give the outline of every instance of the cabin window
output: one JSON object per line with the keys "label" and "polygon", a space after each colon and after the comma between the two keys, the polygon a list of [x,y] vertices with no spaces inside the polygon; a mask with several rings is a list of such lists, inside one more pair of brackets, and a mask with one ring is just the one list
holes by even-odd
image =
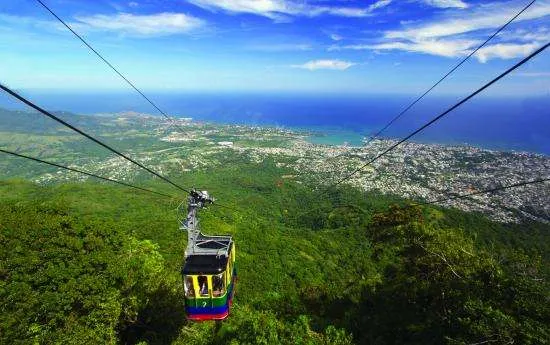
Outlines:
{"label": "cabin window", "polygon": [[193,284],[193,277],[191,276],[185,276],[184,283],[185,296],[188,297],[195,297],[195,292]]}
{"label": "cabin window", "polygon": [[205,297],[209,296],[208,287],[208,281],[207,276],[201,275],[202,276],[198,276],[198,280],[199,292],[200,296]]}
{"label": "cabin window", "polygon": [[226,267],[226,270],[227,274],[225,275],[226,279],[226,285],[229,286],[230,282],[230,280],[232,273],[230,269],[230,261],[228,261],[228,263]]}
{"label": "cabin window", "polygon": [[214,297],[218,297],[222,296],[225,292],[225,275],[226,274],[222,273],[221,274],[212,276],[213,294]]}

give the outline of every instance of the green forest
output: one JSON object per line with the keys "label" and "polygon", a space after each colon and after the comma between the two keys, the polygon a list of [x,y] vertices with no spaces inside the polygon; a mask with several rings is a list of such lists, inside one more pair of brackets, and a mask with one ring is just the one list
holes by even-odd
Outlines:
{"label": "green forest", "polygon": [[[169,177],[181,185],[207,189],[225,207],[213,206],[200,212],[202,231],[208,234],[233,234],[236,245],[238,279],[234,303],[229,318],[221,322],[192,323],[185,320],[181,271],[187,234],[179,231],[176,208],[187,196],[176,194],[170,199],[114,185],[92,181],[45,185],[14,179],[0,181],[0,344],[407,344],[550,344],[550,226],[539,223],[506,224],[491,222],[482,215],[431,206],[413,206],[409,201],[343,187],[324,193],[313,186],[279,179],[284,172],[272,161],[257,164],[227,164],[216,171],[188,173]],[[158,180],[140,180],[139,185],[165,192],[171,191]]]}

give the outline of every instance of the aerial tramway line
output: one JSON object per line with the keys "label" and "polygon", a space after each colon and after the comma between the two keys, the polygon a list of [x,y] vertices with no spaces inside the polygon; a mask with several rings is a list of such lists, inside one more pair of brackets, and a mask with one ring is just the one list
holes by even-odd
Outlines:
{"label": "aerial tramway line", "polygon": [[[234,293],[236,280],[235,257],[235,244],[232,236],[208,236],[201,233],[197,216],[197,212],[209,204],[217,205],[207,192],[188,191],[161,175],[119,152],[106,144],[64,121],[21,96],[6,86],[0,84],[1,89],[44,115],[49,117],[100,145],[188,194],[187,217],[180,217],[180,229],[188,231],[188,241],[182,273],[183,276],[187,317],[192,320],[221,320],[228,317]],[[461,101],[451,108],[430,121],[367,163],[370,164],[427,127],[440,119],[451,111],[469,100],[549,47],[550,42],[543,46]],[[167,195],[71,168],[4,150],[0,150],[1,152],[47,164],[142,190],[167,196]],[[425,203],[428,204],[468,197],[475,194],[491,193],[501,190],[523,186],[531,184],[548,182],[550,178],[546,177],[532,181],[523,182],[465,195],[461,195]],[[350,174],[346,178],[362,170],[363,166]],[[183,208],[181,204],[179,208],[181,214]],[[343,179],[336,184],[343,183]]]}
{"label": "aerial tramway line", "polygon": [[[210,205],[219,205],[206,191],[186,190],[165,177],[61,119],[31,102],[6,86],[0,84],[2,90],[46,116],[73,130],[143,169],[187,194],[187,205],[183,201],[178,208],[179,229],[187,231],[188,241],[184,254],[184,261],[181,272],[183,281],[185,310],[188,319],[197,321],[225,319],[229,314],[237,282],[235,241],[231,235],[206,235],[201,232],[199,225],[198,212]],[[449,113],[536,56],[549,47],[549,42],[464,99],[389,148],[332,186],[337,186],[361,170]],[[35,0],[46,9],[104,62],[165,117],[169,120],[173,120],[154,103],[48,7],[40,0]],[[1,149],[0,152],[21,158],[28,159],[122,185],[166,197],[172,197],[169,195],[61,165]],[[440,80],[375,135],[379,135],[475,53],[536,1],[532,0],[529,4]],[[419,204],[424,205],[462,198],[485,193],[491,193],[501,190],[550,181],[550,176],[536,180],[523,182],[468,194],[460,195]]]}

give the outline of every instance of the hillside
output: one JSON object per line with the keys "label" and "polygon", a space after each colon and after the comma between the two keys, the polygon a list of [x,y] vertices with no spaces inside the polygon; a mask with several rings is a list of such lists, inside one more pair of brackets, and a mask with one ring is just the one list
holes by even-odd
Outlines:
{"label": "hillside", "polygon": [[[480,215],[445,209],[408,207],[400,199],[344,188],[323,199],[308,186],[292,182],[278,183],[281,170],[273,161],[254,164],[229,165],[214,172],[197,172],[175,180],[184,185],[208,186],[210,192],[226,205],[234,205],[235,209],[212,207],[200,213],[204,233],[232,233],[236,240],[239,279],[235,303],[230,318],[222,323],[186,323],[183,311],[183,295],[180,272],[187,236],[178,231],[175,208],[184,196],[168,200],[106,184],[87,182],[41,186],[19,180],[5,180],[0,183],[1,281],[0,343],[34,343],[249,344],[255,343],[272,344],[454,344],[489,343],[546,344],[550,336],[550,226],[539,223],[506,224],[493,222]],[[142,180],[143,185],[161,190],[158,181]]]}
{"label": "hillside", "polygon": [[0,6],[0,60],[2,64],[0,110],[0,345],[86,344],[181,345],[550,345],[550,1],[472,0],[171,0],[97,1],[39,0],[3,2]]}
{"label": "hillside", "polygon": [[[349,175],[395,142],[391,139],[381,139],[362,147],[335,146],[314,144],[308,141],[315,132],[303,130],[196,122],[185,119],[175,120],[182,131],[175,131],[174,123],[157,116],[130,112],[84,116],[61,112],[59,115],[117,149],[163,173],[186,176],[196,172],[211,173],[230,165],[237,169],[243,164],[260,164],[265,161],[275,162],[280,171],[278,179],[315,186],[322,185],[327,186],[348,177],[345,183],[365,191],[414,200],[436,200],[444,196],[463,194],[546,177],[550,168],[550,157],[527,152],[495,151],[469,146],[459,146],[410,142],[362,169],[360,173]],[[137,181],[151,178],[146,172],[73,132],[54,125],[39,114],[0,109],[0,139],[1,148],[126,181]],[[539,184],[447,202],[444,206],[455,207],[468,212],[481,212],[494,220],[502,222],[519,222],[525,219],[550,223],[550,187],[546,184]],[[28,163],[17,158],[8,157],[0,161],[4,177],[26,178],[41,184],[54,182],[85,181],[86,177],[38,165],[28,168]],[[44,127],[42,131],[32,126],[28,129],[21,125],[10,127],[15,122],[37,124]]]}
{"label": "hillside", "polygon": [[[1,147],[174,195],[172,200],[137,192],[6,155],[0,163],[4,173],[0,186],[1,304],[0,343],[249,344],[458,344],[491,343],[546,344],[550,336],[550,226],[547,222],[548,186],[534,186],[452,202],[449,208],[411,206],[410,199],[429,199],[447,194],[491,187],[502,176],[501,183],[543,175],[550,163],[547,156],[413,143],[345,184],[324,193],[329,184],[360,165],[392,140],[381,140],[361,150],[310,144],[305,140],[310,133],[277,128],[209,124],[178,120],[185,133],[174,132],[164,119],[133,113],[87,116],[59,113],[74,123],[186,187],[207,189],[226,208],[214,206],[200,213],[203,231],[208,234],[232,234],[236,241],[238,277],[237,292],[230,318],[222,323],[190,323],[185,320],[180,270],[187,236],[178,230],[176,206],[187,198],[106,151],[50,123],[36,121],[36,126],[9,127],[23,116],[27,124],[42,118],[37,114],[0,110],[4,125]],[[344,152],[351,153],[339,160],[329,158]]]}

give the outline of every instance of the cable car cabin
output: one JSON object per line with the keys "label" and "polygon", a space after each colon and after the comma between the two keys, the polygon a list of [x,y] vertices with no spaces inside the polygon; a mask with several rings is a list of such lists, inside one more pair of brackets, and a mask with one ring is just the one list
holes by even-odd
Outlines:
{"label": "cable car cabin", "polygon": [[182,271],[185,296],[185,310],[188,319],[196,321],[213,320],[223,320],[228,316],[233,297],[236,280],[235,255],[235,247],[231,236],[207,236],[199,234],[192,251],[186,258]]}
{"label": "cable car cabin", "polygon": [[197,191],[193,189],[189,194],[187,210],[187,214],[184,218],[183,202],[178,208],[181,214],[180,221],[180,229],[188,232],[188,241],[185,253],[185,260],[182,270],[185,298],[185,310],[188,319],[197,321],[210,320],[223,320],[228,316],[234,293],[236,280],[235,257],[235,246],[232,237],[228,235],[222,236],[209,236],[201,233],[197,216],[197,210],[204,208],[208,204],[214,204],[214,199],[209,196],[207,191]]}

